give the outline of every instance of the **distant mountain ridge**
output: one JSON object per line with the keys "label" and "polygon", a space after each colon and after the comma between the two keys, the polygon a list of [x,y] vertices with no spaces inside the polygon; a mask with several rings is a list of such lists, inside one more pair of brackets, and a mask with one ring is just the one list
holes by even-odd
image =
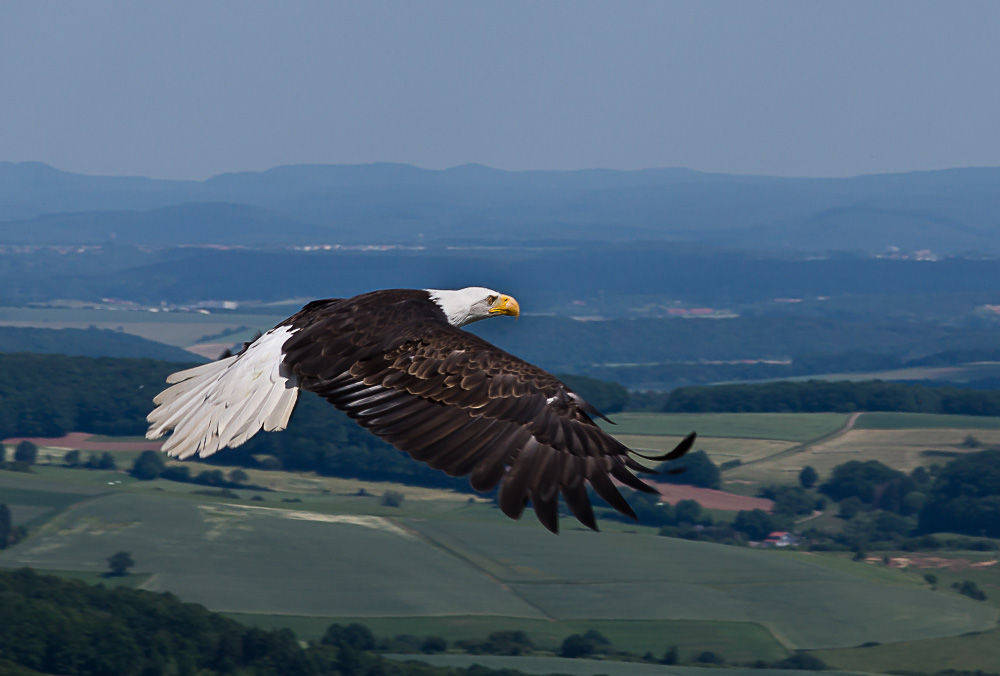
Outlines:
{"label": "distant mountain ridge", "polygon": [[431,240],[493,242],[548,240],[620,241],[642,239],[712,243],[723,240],[739,248],[820,251],[835,250],[932,249],[949,253],[1000,251],[1000,168],[967,168],[846,178],[810,179],[713,174],[675,168],[622,171],[598,169],[571,171],[504,171],[473,164],[433,171],[403,164],[331,165],[289,165],[258,172],[233,172],[198,181],[79,175],[41,164],[0,162],[0,243],[90,244],[113,240],[146,244],[240,243],[252,246],[318,243],[417,243]]}

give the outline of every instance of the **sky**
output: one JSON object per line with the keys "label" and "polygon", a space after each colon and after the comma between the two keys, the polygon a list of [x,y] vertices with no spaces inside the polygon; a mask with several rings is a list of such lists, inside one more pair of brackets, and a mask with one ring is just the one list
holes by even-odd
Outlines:
{"label": "sky", "polygon": [[191,1],[11,1],[0,4],[0,161],[38,161],[79,173],[198,179],[229,171],[257,171],[284,164],[402,162],[434,170],[474,162],[505,170],[684,167],[711,172],[805,177],[840,176],[1000,164],[1000,2],[834,1],[481,1]]}

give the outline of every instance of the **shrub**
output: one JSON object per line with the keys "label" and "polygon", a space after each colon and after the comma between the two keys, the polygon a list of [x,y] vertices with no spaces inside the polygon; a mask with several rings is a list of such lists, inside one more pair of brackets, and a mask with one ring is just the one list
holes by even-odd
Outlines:
{"label": "shrub", "polygon": [[447,642],[443,637],[437,636],[427,636],[420,646],[420,652],[427,654],[441,653],[447,650]]}
{"label": "shrub", "polygon": [[798,652],[778,662],[774,666],[780,669],[815,670],[824,670],[828,668],[825,662],[816,656],[806,653]]}
{"label": "shrub", "polygon": [[404,494],[398,491],[390,490],[386,490],[383,494],[379,503],[383,506],[398,508],[403,504],[405,498]]}
{"label": "shrub", "polygon": [[164,470],[164,464],[161,453],[157,451],[148,450],[141,453],[139,457],[134,461],[131,471],[131,475],[136,478],[142,480],[152,480],[158,478]]}

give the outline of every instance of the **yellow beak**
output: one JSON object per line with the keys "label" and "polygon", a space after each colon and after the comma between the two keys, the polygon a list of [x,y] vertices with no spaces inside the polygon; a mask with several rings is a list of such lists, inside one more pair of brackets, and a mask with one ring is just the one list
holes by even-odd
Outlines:
{"label": "yellow beak", "polygon": [[492,316],[498,314],[519,317],[519,304],[513,297],[504,294],[501,294],[489,311]]}

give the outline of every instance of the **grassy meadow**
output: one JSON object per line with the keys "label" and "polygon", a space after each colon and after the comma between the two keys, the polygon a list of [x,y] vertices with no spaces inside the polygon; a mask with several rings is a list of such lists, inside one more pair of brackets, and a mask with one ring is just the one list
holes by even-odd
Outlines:
{"label": "grassy meadow", "polygon": [[[567,635],[597,629],[619,649],[658,655],[676,644],[684,661],[710,649],[732,664],[779,660],[798,648],[813,651],[833,668],[858,671],[984,669],[996,658],[1000,571],[984,564],[991,553],[957,553],[966,564],[904,569],[853,561],[845,555],[755,550],[657,536],[654,529],[604,519],[597,534],[564,517],[559,537],[547,533],[528,511],[521,522],[510,522],[486,499],[456,492],[293,473],[248,470],[249,481],[269,490],[235,490],[236,498],[204,495],[204,487],[161,480],[141,482],[120,471],[94,471],[41,464],[30,474],[0,471],[0,498],[31,531],[27,540],[0,552],[0,568],[27,566],[98,582],[112,553],[129,550],[137,565],[125,584],[172,593],[252,625],[293,628],[302,639],[317,639],[331,622],[363,622],[380,635],[440,635],[451,641],[515,629],[525,630],[539,647],[553,652]],[[801,465],[810,464],[821,472],[850,459],[877,459],[902,469],[943,460],[925,450],[968,452],[961,444],[969,433],[986,443],[1000,443],[1000,431],[979,419],[952,418],[946,426],[915,418],[913,427],[862,414],[852,430],[830,437],[847,423],[847,415],[634,415],[615,415],[619,437],[637,448],[670,449],[684,432],[699,430],[698,444],[718,463],[738,457],[745,464],[725,472],[723,481],[793,482]],[[682,668],[597,662],[601,673],[641,673],[688,673]],[[949,585],[967,579],[975,580],[991,597],[984,604],[959,595]],[[401,508],[381,505],[380,495],[390,489],[406,495]],[[568,672],[570,662],[532,662],[529,669]],[[114,451],[120,467],[128,467],[139,451]],[[922,577],[929,569],[940,578],[934,589]],[[91,436],[88,442],[113,444],[123,439]],[[217,467],[192,462],[192,474]]]}
{"label": "grassy meadow", "polygon": [[[106,557],[119,550],[131,552],[138,572],[149,576],[142,588],[170,592],[215,610],[244,614],[335,618],[405,618],[485,616],[557,623],[699,621],[764,626],[784,649],[848,647],[869,641],[888,642],[954,635],[993,628],[997,609],[914,585],[904,573],[891,571],[879,581],[776,553],[625,532],[592,533],[564,523],[564,533],[556,538],[529,519],[513,524],[501,519],[414,516],[403,510],[393,517],[309,509],[309,503],[272,507],[175,495],[166,492],[118,490],[55,515],[28,540],[0,554],[0,565],[96,573],[106,570]],[[772,655],[776,644],[748,638],[736,655]],[[644,650],[664,650],[659,642]]]}
{"label": "grassy meadow", "polygon": [[885,673],[934,673],[951,669],[962,671],[980,670],[985,673],[995,673],[1000,663],[1000,629],[995,629],[952,637],[832,650],[818,650],[812,652],[833,668],[849,670]]}
{"label": "grassy meadow", "polygon": [[847,422],[848,414],[828,413],[802,414],[762,413],[664,414],[660,413],[618,413],[611,417],[616,425],[601,424],[610,433],[619,435],[674,436],[682,437],[693,431],[697,431],[699,437],[721,437],[802,442],[811,440],[836,431]]}

